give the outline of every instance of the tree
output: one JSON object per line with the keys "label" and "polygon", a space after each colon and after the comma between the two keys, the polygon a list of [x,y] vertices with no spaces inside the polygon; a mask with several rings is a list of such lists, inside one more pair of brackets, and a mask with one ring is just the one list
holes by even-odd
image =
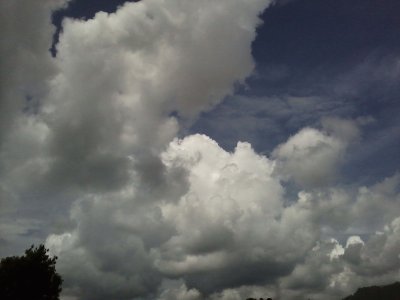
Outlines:
{"label": "tree", "polygon": [[32,246],[26,250],[24,255],[8,257],[1,259],[0,264],[0,300],[23,300],[27,299],[42,300],[58,300],[61,290],[62,278],[56,271],[55,266],[57,257],[50,257],[48,254],[49,250],[43,245],[36,247]]}
{"label": "tree", "polygon": [[373,300],[377,299],[392,300],[400,300],[400,282],[395,282],[395,283],[383,286],[374,286],[359,288],[354,295],[348,296],[342,300]]}

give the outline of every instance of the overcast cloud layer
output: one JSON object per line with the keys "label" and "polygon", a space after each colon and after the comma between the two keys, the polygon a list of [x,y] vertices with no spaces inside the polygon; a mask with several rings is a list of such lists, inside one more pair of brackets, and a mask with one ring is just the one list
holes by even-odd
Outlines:
{"label": "overcast cloud layer", "polygon": [[[22,250],[32,242],[44,242],[58,258],[57,268],[64,279],[62,299],[80,299],[237,300],[249,297],[271,297],[275,299],[338,299],[363,285],[389,283],[400,279],[400,175],[396,173],[365,186],[355,183],[339,184],[343,167],[360,147],[368,125],[377,121],[364,113],[352,118],[342,118],[340,113],[320,113],[285,140],[275,144],[270,153],[258,153],[246,140],[238,142],[231,152],[222,148],[216,141],[204,134],[186,134],[203,112],[212,110],[225,99],[246,107],[249,102],[275,116],[305,107],[309,99],[325,107],[323,99],[291,97],[264,102],[258,96],[246,103],[248,96],[234,96],[238,86],[243,86],[256,67],[251,48],[261,21],[260,14],[272,4],[270,0],[167,0],[150,0],[125,4],[112,14],[99,12],[90,20],[65,19],[54,59],[49,52],[55,28],[51,24],[51,12],[67,5],[67,1],[42,0],[34,4],[27,0],[7,0],[0,3],[1,27],[0,178],[0,255],[9,255]],[[257,121],[251,113],[240,121],[250,134]],[[397,59],[391,79],[399,79],[399,64]]]}

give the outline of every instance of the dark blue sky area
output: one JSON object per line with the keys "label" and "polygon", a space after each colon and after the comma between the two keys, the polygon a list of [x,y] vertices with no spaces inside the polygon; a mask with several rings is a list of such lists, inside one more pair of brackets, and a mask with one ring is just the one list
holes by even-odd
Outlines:
{"label": "dark blue sky area", "polygon": [[[367,60],[377,60],[388,57],[400,51],[400,1],[394,0],[379,1],[375,0],[299,0],[290,2],[285,5],[276,5],[266,10],[262,16],[264,24],[258,31],[258,37],[254,43],[253,53],[257,63],[257,68],[260,76],[270,81],[261,80],[265,89],[258,88],[258,93],[262,95],[285,92],[293,92],[307,95],[310,91],[310,85],[313,85],[312,92],[319,88],[315,81],[321,85],[326,81],[335,80],[351,69],[361,64]],[[325,87],[321,87],[322,93]],[[371,76],[374,74],[365,74]]]}
{"label": "dark blue sky area", "polygon": [[102,11],[110,13],[115,12],[118,7],[122,5],[126,2],[137,2],[137,0],[72,0],[66,9],[61,10],[57,12],[53,15],[53,22],[58,26],[60,22],[63,17],[82,18],[86,19],[93,18],[96,12]]}
{"label": "dark blue sky area", "polygon": [[400,1],[394,0],[386,0],[382,1],[374,0],[297,0],[285,5],[276,5],[266,10],[262,16],[265,24],[259,30],[259,37],[254,44],[254,55],[258,63],[262,65],[285,63],[295,67],[317,67],[321,65],[334,65],[339,68],[344,68],[348,64],[357,63],[372,51],[384,53],[389,50],[400,49],[400,19],[399,15],[400,9]]}

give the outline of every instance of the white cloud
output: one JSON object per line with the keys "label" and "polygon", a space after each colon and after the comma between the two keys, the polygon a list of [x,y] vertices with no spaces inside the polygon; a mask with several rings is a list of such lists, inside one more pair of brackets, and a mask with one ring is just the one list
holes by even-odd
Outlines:
{"label": "white cloud", "polygon": [[358,141],[360,134],[359,124],[362,120],[358,121],[346,120],[330,117],[326,117],[321,120],[322,126],[321,130],[313,128],[304,128],[290,138],[284,143],[276,147],[272,154],[277,161],[277,172],[287,179],[291,179],[299,186],[303,188],[310,188],[323,187],[328,185],[334,183],[340,169],[340,165],[345,161],[345,154],[351,144]]}
{"label": "white cloud", "polygon": [[202,4],[194,4],[187,1],[170,1],[161,3],[154,1],[127,3],[114,14],[98,13],[91,21],[65,20],[63,33],[58,46],[57,63],[60,73],[53,79],[51,93],[43,110],[46,122],[52,129],[50,137],[51,148],[54,159],[49,175],[69,184],[75,184],[98,188],[106,186],[118,188],[125,184],[129,174],[129,163],[125,160],[128,155],[132,157],[137,169],[146,180],[157,175],[160,170],[150,170],[160,165],[157,156],[177,134],[178,126],[176,119],[169,116],[175,111],[184,118],[193,117],[217,102],[233,91],[233,85],[244,80],[252,71],[253,65],[250,48],[255,35],[255,28],[259,22],[258,15],[269,2],[265,0],[241,1],[207,1]]}
{"label": "white cloud", "polygon": [[293,179],[296,184],[303,187],[314,187],[324,185],[333,181],[337,173],[338,168],[345,146],[342,141],[317,130],[312,128],[306,128],[290,138],[287,142],[277,147],[272,155],[278,160],[278,171],[285,177]]}
{"label": "white cloud", "polygon": [[[2,95],[2,122],[7,125],[0,135],[2,146],[0,150],[0,198],[2,209],[0,231],[6,233],[0,243],[21,243],[30,230],[37,230],[36,238],[47,236],[46,244],[59,258],[57,266],[65,281],[65,299],[130,299],[136,297],[165,300],[236,299],[273,296],[289,299],[305,295],[333,297],[342,295],[360,284],[393,280],[398,275],[399,221],[399,176],[395,175],[375,185],[358,188],[331,187],[350,146],[360,135],[360,122],[330,118],[321,120],[321,129],[306,127],[277,147],[270,157],[257,154],[249,143],[239,142],[232,152],[226,151],[206,135],[191,135],[179,139],[180,121],[193,120],[201,112],[211,108],[225,96],[234,92],[234,85],[250,75],[254,66],[251,50],[259,15],[271,2],[267,0],[223,0],[219,1],[149,0],[124,5],[113,14],[99,13],[91,20],[65,20],[56,58],[52,59],[47,51],[51,41],[50,12],[64,2],[41,1],[39,5],[26,1],[4,2],[7,38],[12,46],[2,44],[1,53],[11,58],[5,65],[7,71],[15,66]],[[28,93],[41,105],[22,114],[19,104]],[[303,189],[293,203],[287,200],[287,178]],[[13,31],[11,25],[20,14],[26,14],[27,24]],[[292,107],[304,107],[303,99],[290,99]],[[10,53],[19,45],[22,52]]]}
{"label": "white cloud", "polygon": [[[305,261],[297,266],[290,275],[282,279],[281,283],[283,292],[286,296],[285,299],[293,299],[300,297],[322,297],[325,299],[336,299],[344,295],[353,293],[358,287],[376,284],[383,284],[396,281],[399,275],[399,269],[400,259],[398,255],[399,239],[398,230],[398,219],[394,219],[386,228],[383,232],[377,233],[368,238],[367,242],[362,241],[360,237],[354,236],[349,238],[345,247],[340,246],[336,240],[326,241],[317,245],[306,257]],[[336,250],[339,246],[340,251]],[[332,256],[335,251],[336,254]]]}
{"label": "white cloud", "polygon": [[[64,227],[56,224],[61,218],[65,224],[65,212],[73,201],[88,192],[118,191],[132,180],[139,181],[156,193],[178,193],[184,175],[177,171],[165,181],[164,170],[159,154],[177,134],[178,126],[176,118],[169,115],[176,111],[185,118],[190,118],[221,100],[225,94],[233,92],[234,83],[243,81],[252,71],[251,43],[255,37],[255,28],[260,22],[258,15],[268,4],[267,0],[207,2],[203,4],[180,1],[127,3],[114,14],[98,13],[93,20],[65,20],[56,58],[52,58],[48,50],[52,41],[51,11],[64,5],[65,1],[43,1],[36,3],[21,0],[2,2],[2,32],[5,37],[1,45],[2,62],[1,129],[1,143],[5,146],[0,150],[2,190],[9,200],[16,198],[10,208],[23,217],[21,207],[28,207],[27,212],[51,221],[49,226]],[[32,98],[27,105],[25,97]],[[209,40],[214,40],[213,45],[205,42]],[[177,190],[168,189],[172,184]]]}
{"label": "white cloud", "polygon": [[[207,294],[240,284],[250,284],[274,281],[276,276],[287,273],[315,242],[318,230],[309,223],[310,213],[300,207],[283,208],[283,190],[278,179],[272,177],[273,163],[266,158],[256,154],[248,144],[239,143],[234,153],[227,153],[206,136],[196,135],[172,142],[162,158],[167,170],[178,167],[186,170],[188,187],[177,200],[171,200],[162,196],[142,203],[140,186],[117,193],[87,198],[78,203],[72,217],[77,222],[77,231],[59,236],[50,236],[46,243],[60,258],[60,268],[64,271],[66,282],[77,281],[81,286],[83,280],[88,290],[94,289],[98,283],[108,280],[110,269],[116,274],[127,276],[126,284],[119,284],[117,289],[107,285],[108,296],[114,293],[147,293],[160,283],[161,278],[183,278],[189,286]],[[85,279],[73,275],[70,261],[82,261],[86,264],[79,263]],[[134,286],[129,278],[137,278],[139,285]],[[114,237],[111,246],[108,239],[104,240],[104,235]],[[153,283],[148,277],[152,274]]]}

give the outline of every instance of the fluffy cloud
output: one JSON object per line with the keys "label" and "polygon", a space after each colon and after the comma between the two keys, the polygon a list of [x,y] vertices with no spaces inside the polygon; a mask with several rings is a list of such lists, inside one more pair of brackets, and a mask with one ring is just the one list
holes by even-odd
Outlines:
{"label": "fluffy cloud", "polygon": [[[37,241],[47,236],[46,244],[59,258],[57,266],[64,279],[64,297],[74,299],[157,299],[161,300],[242,299],[246,297],[279,297],[286,299],[309,296],[337,297],[361,284],[393,280],[398,273],[399,221],[399,176],[395,175],[375,185],[362,187],[343,187],[332,185],[353,142],[361,138],[360,120],[322,119],[320,128],[306,127],[275,148],[270,157],[256,153],[249,143],[239,141],[233,151],[228,152],[207,136],[198,134],[181,137],[187,123],[217,104],[251,73],[254,66],[251,50],[260,14],[271,2],[267,0],[172,1],[148,0],[124,5],[113,14],[99,13],[91,20],[64,20],[56,58],[52,58],[47,50],[51,41],[50,12],[65,2],[43,1],[34,7],[23,1],[1,3],[7,11],[5,18],[12,46],[2,45],[1,51],[10,58],[6,69],[14,68],[2,98],[5,129],[1,135],[0,163],[1,245],[21,245],[26,235]],[[12,33],[13,11],[29,15],[27,31],[18,27]],[[288,185],[292,179],[300,191],[295,199],[288,197]],[[30,43],[25,34],[38,27],[36,43]],[[31,102],[21,109],[27,95]],[[26,49],[20,53],[9,49]]]}
{"label": "fluffy cloud", "polygon": [[[45,221],[44,227],[57,227],[57,232],[66,226],[72,225],[65,214],[72,202],[87,193],[117,191],[132,181],[138,181],[154,193],[178,193],[182,185],[178,182],[183,175],[176,171],[174,181],[166,182],[163,165],[158,155],[178,133],[178,121],[173,115],[179,115],[179,119],[189,119],[222,99],[225,94],[232,93],[236,82],[241,82],[252,70],[251,43],[255,37],[255,28],[260,22],[258,15],[270,1],[246,1],[207,1],[203,4],[195,4],[185,1],[128,3],[114,14],[98,13],[92,21],[65,20],[56,58],[52,58],[48,50],[52,41],[51,11],[65,5],[64,1],[42,1],[34,5],[29,1],[7,1],[2,3],[4,41],[1,45],[2,60],[1,131],[5,133],[0,142],[5,146],[0,150],[2,186],[1,190],[7,211],[5,218],[14,218],[10,211],[21,217],[34,214]],[[176,186],[176,191],[166,192],[170,185]],[[211,45],[208,40],[216,41]],[[43,238],[43,232],[37,236]]]}
{"label": "fluffy cloud", "polygon": [[[346,294],[353,293],[358,287],[375,284],[382,284],[397,280],[399,273],[399,267],[400,259],[398,250],[394,250],[398,245],[398,192],[399,185],[398,174],[373,186],[360,188],[358,192],[336,188],[332,188],[327,192],[318,191],[301,193],[298,203],[312,210],[313,224],[320,224],[322,237],[306,255],[304,262],[298,264],[290,275],[281,278],[279,284],[283,299],[289,299],[303,297],[331,299],[336,299]],[[369,201],[380,207],[375,209],[362,209]],[[343,239],[343,235],[349,237],[340,243],[335,239],[327,237],[336,235],[339,239]]]}
{"label": "fluffy cloud", "polygon": [[[242,284],[273,280],[275,276],[287,272],[293,262],[303,255],[313,241],[313,230],[307,227],[307,213],[300,210],[295,213],[292,208],[284,210],[282,196],[283,190],[278,180],[272,177],[273,163],[266,158],[256,155],[248,144],[239,143],[234,153],[228,154],[207,138],[202,136],[191,136],[182,141],[174,152],[181,154],[174,159],[189,160],[189,190],[177,204],[168,204],[163,209],[167,218],[174,222],[177,232],[160,250],[161,257],[156,262],[161,271],[167,274],[187,277],[187,282],[202,291],[209,292],[223,288],[235,286],[238,281]],[[291,232],[297,232],[289,240],[286,235]],[[304,227],[298,231],[299,223]],[[302,246],[298,247],[301,239]]]}
{"label": "fluffy cloud", "polygon": [[[206,136],[196,135],[172,142],[161,158],[167,169],[183,168],[187,177],[187,188],[176,200],[163,197],[142,203],[140,188],[127,190],[121,193],[87,198],[78,203],[72,215],[77,224],[77,230],[67,234],[50,236],[46,242],[60,258],[60,268],[65,272],[66,281],[80,281],[85,278],[85,288],[90,291],[100,283],[108,282],[100,294],[85,294],[85,297],[114,297],[121,292],[145,294],[155,289],[162,278],[182,278],[190,288],[194,288],[205,295],[239,285],[273,282],[275,278],[288,273],[314,243],[318,230],[310,225],[310,213],[299,207],[283,208],[283,189],[278,179],[272,177],[273,163],[266,158],[256,154],[247,143],[239,143],[234,153],[227,153]],[[111,274],[117,276],[124,275],[125,281],[117,285],[108,279]],[[70,261],[78,263],[83,278],[78,278],[72,273],[75,268]],[[112,236],[113,242],[103,239],[104,235]],[[136,277],[138,285],[131,284]]]}
{"label": "fluffy cloud", "polygon": [[324,118],[322,121],[323,129],[322,131],[312,128],[304,128],[293,136],[286,142],[278,146],[271,155],[277,159],[278,167],[278,172],[282,174],[285,178],[293,179],[295,183],[304,188],[313,187],[319,187],[327,184],[333,182],[337,174],[340,165],[343,161],[345,152],[348,146],[359,137],[359,130],[357,124],[351,121],[332,118]]}
{"label": "fluffy cloud", "polygon": [[385,227],[384,231],[375,233],[369,237],[366,243],[358,236],[350,236],[347,241],[345,246],[342,246],[334,239],[320,243],[309,252],[304,262],[297,265],[293,272],[288,276],[281,279],[280,283],[285,299],[294,299],[300,297],[311,297],[329,299],[336,299],[344,294],[352,294],[358,287],[397,281],[399,274],[400,262],[398,250],[399,244],[399,219],[397,218]]}
{"label": "fluffy cloud", "polygon": [[[253,295],[272,295],[292,299],[302,296],[339,297],[360,285],[371,283],[378,271],[383,279],[378,282],[395,280],[398,269],[397,236],[397,221],[393,220],[398,213],[398,175],[373,186],[361,188],[354,199],[353,191],[338,188],[301,192],[297,201],[285,206],[284,187],[274,172],[275,162],[255,153],[248,143],[239,143],[234,152],[228,153],[207,136],[195,135],[172,142],[161,156],[167,174],[174,174],[178,168],[185,177],[185,189],[171,197],[167,194],[157,195],[151,201],[143,202],[140,186],[106,196],[90,197],[77,202],[72,217],[77,225],[74,231],[61,235],[51,235],[46,243],[60,258],[59,266],[64,272],[67,284],[86,287],[80,293],[87,298],[115,297],[123,293],[127,295],[150,294],[167,278],[185,282],[175,286],[164,286],[160,292],[161,299],[172,297],[187,299],[237,299]],[[391,207],[383,206],[385,213],[393,212],[379,222],[367,222],[370,210],[362,208],[368,198],[373,204],[378,196]],[[364,235],[365,243],[359,236],[351,236],[344,245],[327,236],[344,236],[357,233]],[[82,276],[76,276],[74,270],[79,266]],[[103,236],[113,236],[112,244]],[[120,278],[111,280],[110,275]],[[97,288],[100,281],[103,289]],[[376,229],[384,230],[375,234]]]}
{"label": "fluffy cloud", "polygon": [[98,188],[120,188],[129,177],[129,156],[146,181],[158,177],[162,167],[157,159],[158,155],[177,134],[178,128],[176,118],[171,116],[175,111],[182,119],[191,118],[218,102],[226,95],[232,92],[234,83],[242,81],[253,69],[250,47],[255,35],[255,28],[259,22],[258,15],[269,2],[259,0],[246,3],[242,1],[207,1],[203,4],[194,4],[187,1],[172,1],[161,3],[154,1],[127,3],[114,14],[98,13],[94,19],[86,21],[74,20],[65,20],[63,32],[58,46],[57,63],[60,73],[51,81],[52,89],[43,111],[46,122],[53,130],[50,137],[51,149],[54,160],[48,176],[64,182]]}

